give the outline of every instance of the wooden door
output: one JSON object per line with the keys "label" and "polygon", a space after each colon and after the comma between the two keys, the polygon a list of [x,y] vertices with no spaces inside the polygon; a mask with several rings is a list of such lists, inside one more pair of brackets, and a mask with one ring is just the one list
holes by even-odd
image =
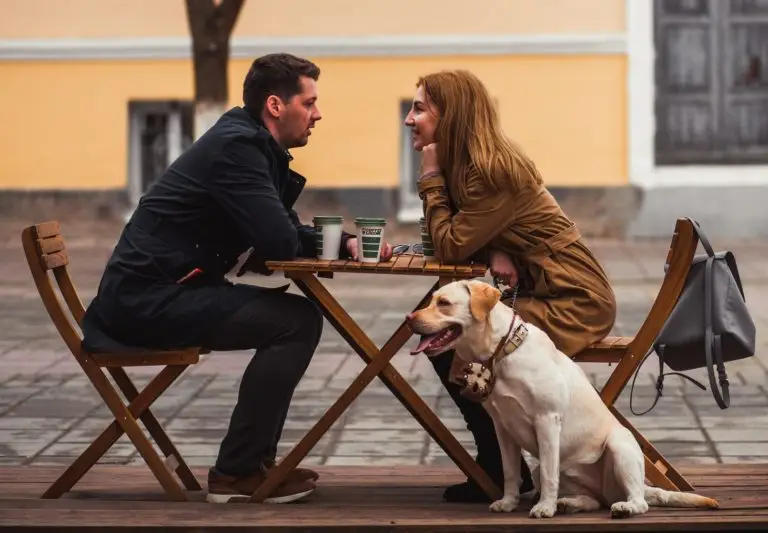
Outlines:
{"label": "wooden door", "polygon": [[768,162],[768,0],[655,0],[656,88],[656,159],[658,164],[735,164]]}

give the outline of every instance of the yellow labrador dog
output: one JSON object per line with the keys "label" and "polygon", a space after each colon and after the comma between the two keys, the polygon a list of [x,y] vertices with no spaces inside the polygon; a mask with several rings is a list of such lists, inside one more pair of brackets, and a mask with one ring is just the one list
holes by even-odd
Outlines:
{"label": "yellow labrador dog", "polygon": [[[620,424],[604,404],[579,365],[557,349],[549,337],[540,329],[523,321],[511,308],[500,302],[501,292],[480,280],[452,282],[434,293],[428,306],[408,315],[409,328],[423,337],[413,352],[434,356],[452,348],[464,362],[487,362],[496,354],[494,369],[495,382],[483,404],[493,420],[501,449],[504,473],[504,497],[492,503],[489,510],[497,512],[512,512],[519,504],[520,462],[521,448],[539,460],[539,464],[532,473],[540,497],[529,516],[537,518],[551,517],[558,513],[573,513],[610,507],[612,517],[627,517],[645,512],[652,506],[718,508],[718,501],[691,493],[673,492],[646,486],[642,451],[630,431]],[[509,341],[513,336],[517,341],[512,349]]]}

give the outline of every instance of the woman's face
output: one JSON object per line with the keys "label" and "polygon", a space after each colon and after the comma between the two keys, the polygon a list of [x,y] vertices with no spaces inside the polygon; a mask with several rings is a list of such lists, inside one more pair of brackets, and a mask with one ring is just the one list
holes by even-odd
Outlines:
{"label": "woman's face", "polygon": [[437,111],[433,105],[430,105],[423,85],[418,87],[412,103],[412,106],[405,120],[405,125],[411,128],[413,148],[417,151],[421,151],[426,146],[435,142],[435,132],[439,119]]}

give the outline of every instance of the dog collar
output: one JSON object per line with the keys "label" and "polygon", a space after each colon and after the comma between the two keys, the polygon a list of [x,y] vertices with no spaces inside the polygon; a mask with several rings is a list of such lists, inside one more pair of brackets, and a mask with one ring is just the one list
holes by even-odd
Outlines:
{"label": "dog collar", "polygon": [[495,362],[512,353],[523,343],[528,334],[528,330],[524,323],[521,319],[515,328],[515,319],[516,315],[514,315],[510,328],[506,335],[501,339],[492,357]]}
{"label": "dog collar", "polygon": [[482,402],[486,400],[493,390],[495,383],[494,367],[498,361],[514,352],[523,343],[529,332],[522,319],[515,328],[515,314],[507,332],[499,342],[491,358],[486,363],[470,362],[463,370],[461,394],[476,402]]}

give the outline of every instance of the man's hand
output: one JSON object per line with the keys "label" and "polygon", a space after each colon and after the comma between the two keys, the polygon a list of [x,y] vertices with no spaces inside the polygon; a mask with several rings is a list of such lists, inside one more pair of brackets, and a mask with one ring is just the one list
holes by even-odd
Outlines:
{"label": "man's hand", "polygon": [[236,274],[237,278],[243,275],[248,271],[258,274],[267,276],[271,276],[274,272],[266,267],[264,259],[255,253],[251,253],[247,259],[239,269]]}
{"label": "man's hand", "polygon": [[510,255],[500,250],[490,250],[490,273],[501,282],[509,286],[513,286],[517,284],[518,280],[518,273]]}
{"label": "man's hand", "polygon": [[[358,238],[354,237],[347,240],[346,244],[347,250],[354,261],[359,261],[358,254],[358,246],[357,239]],[[387,261],[392,258],[393,250],[393,246],[385,241],[382,244],[380,255],[380,261]]]}

